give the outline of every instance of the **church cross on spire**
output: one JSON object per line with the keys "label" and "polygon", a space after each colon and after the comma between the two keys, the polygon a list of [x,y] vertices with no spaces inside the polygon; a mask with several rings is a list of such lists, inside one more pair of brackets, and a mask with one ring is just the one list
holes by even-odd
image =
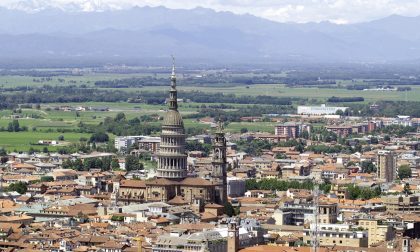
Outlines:
{"label": "church cross on spire", "polygon": [[176,83],[175,64],[175,58],[172,54],[172,68],[171,81],[171,85],[169,101],[169,109],[173,110],[177,110],[178,106],[177,101],[177,96]]}

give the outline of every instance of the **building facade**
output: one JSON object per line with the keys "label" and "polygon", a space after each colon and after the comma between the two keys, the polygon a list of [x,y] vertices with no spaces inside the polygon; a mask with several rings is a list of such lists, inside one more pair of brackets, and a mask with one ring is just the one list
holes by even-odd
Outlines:
{"label": "building facade", "polygon": [[348,107],[331,107],[324,105],[326,104],[322,104],[319,106],[298,106],[297,111],[298,114],[309,115],[330,115],[335,114],[340,110],[344,112],[344,111],[348,109]]}
{"label": "building facade", "polygon": [[383,151],[378,151],[377,158],[377,177],[386,181],[387,182],[391,182],[395,180],[396,179],[397,169],[396,170],[397,163],[395,152],[382,150]]}

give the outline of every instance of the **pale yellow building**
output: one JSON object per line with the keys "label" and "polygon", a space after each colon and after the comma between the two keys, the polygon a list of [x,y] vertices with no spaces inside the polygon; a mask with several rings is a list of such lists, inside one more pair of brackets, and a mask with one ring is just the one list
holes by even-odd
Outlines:
{"label": "pale yellow building", "polygon": [[380,224],[378,220],[370,219],[360,219],[358,222],[358,226],[368,231],[368,244],[370,248],[373,244],[377,244],[381,242],[392,240],[395,236],[395,234],[391,226],[384,224]]}

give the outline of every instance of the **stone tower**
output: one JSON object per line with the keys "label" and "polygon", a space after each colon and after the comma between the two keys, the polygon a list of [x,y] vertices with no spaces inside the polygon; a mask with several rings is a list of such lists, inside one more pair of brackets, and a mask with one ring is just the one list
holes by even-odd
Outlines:
{"label": "stone tower", "polygon": [[160,145],[160,151],[158,155],[158,160],[157,177],[178,180],[184,179],[187,175],[187,157],[185,153],[185,135],[182,117],[178,111],[177,96],[176,84],[175,65],[173,60],[169,101],[168,100],[169,107],[162,124],[161,140]]}
{"label": "stone tower", "polygon": [[216,183],[215,192],[215,199],[216,203],[224,205],[227,201],[227,174],[226,167],[227,169],[226,152],[226,140],[225,135],[223,131],[223,127],[220,121],[213,141],[213,145],[212,168],[212,180],[215,185]]}
{"label": "stone tower", "polygon": [[237,252],[239,249],[239,229],[237,221],[234,219],[232,219],[228,224],[228,248],[227,252]]}

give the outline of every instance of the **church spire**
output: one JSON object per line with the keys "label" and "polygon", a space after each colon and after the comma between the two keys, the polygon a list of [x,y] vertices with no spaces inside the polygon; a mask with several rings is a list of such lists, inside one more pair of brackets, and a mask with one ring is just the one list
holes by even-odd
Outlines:
{"label": "church spire", "polygon": [[175,66],[175,58],[172,54],[172,67],[171,82],[171,87],[176,88],[176,81]]}
{"label": "church spire", "polygon": [[169,109],[172,110],[177,110],[178,106],[177,101],[177,96],[176,83],[175,64],[175,58],[176,57],[172,56],[172,68],[171,81],[171,85],[169,101]]}

